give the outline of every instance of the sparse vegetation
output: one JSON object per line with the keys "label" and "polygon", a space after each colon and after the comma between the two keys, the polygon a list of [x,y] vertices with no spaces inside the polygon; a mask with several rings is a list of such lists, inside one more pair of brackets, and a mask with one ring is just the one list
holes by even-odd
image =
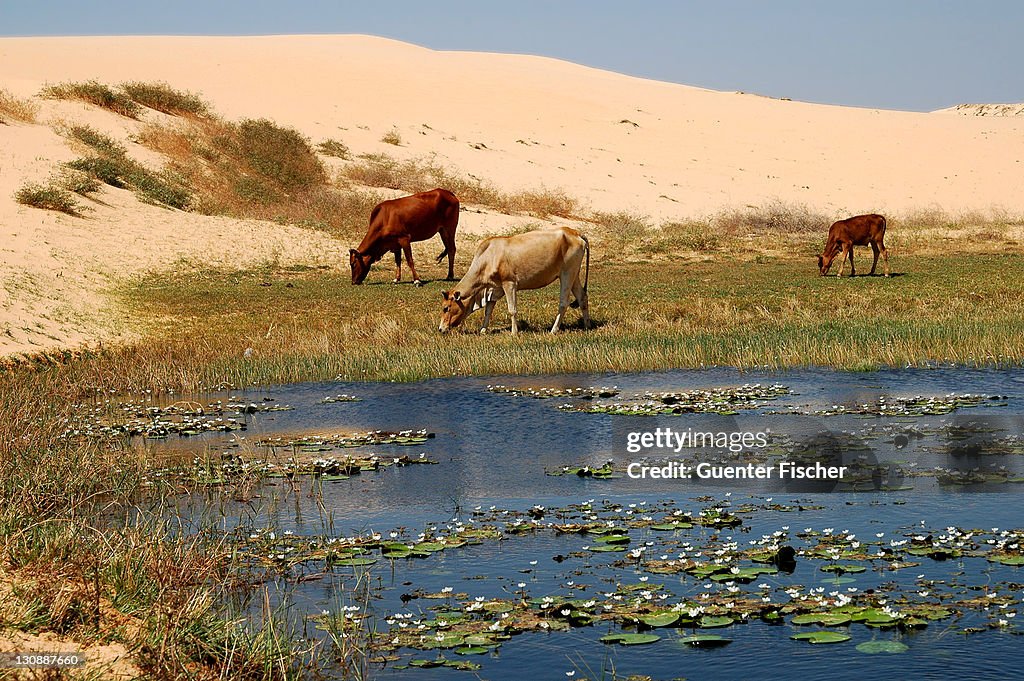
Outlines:
{"label": "sparse vegetation", "polygon": [[169,171],[153,172],[129,157],[125,148],[109,137],[87,126],[74,126],[68,130],[69,136],[94,150],[97,154],[72,161],[66,165],[69,169],[83,173],[96,180],[114,187],[131,189],[144,201],[183,210],[189,208],[191,201],[190,193],[181,180]]}
{"label": "sparse vegetation", "polygon": [[834,220],[831,216],[816,211],[802,204],[794,204],[776,200],[759,206],[749,205],[743,208],[723,211],[713,218],[713,224],[721,232],[732,235],[741,235],[751,233],[764,233],[787,234],[814,232],[824,233]]}
{"label": "sparse vegetation", "polygon": [[94,80],[82,82],[68,82],[44,87],[40,96],[56,99],[73,99],[87,102],[129,118],[137,118],[143,108],[124,92],[118,92],[106,85]]}
{"label": "sparse vegetation", "polygon": [[88,173],[70,168],[65,167],[57,177],[56,184],[63,189],[84,197],[96,192],[100,189],[101,183],[97,178]]}
{"label": "sparse vegetation", "polygon": [[328,139],[317,145],[317,149],[321,154],[346,160],[351,159],[351,152],[347,145],[340,141],[335,139]]}
{"label": "sparse vegetation", "polygon": [[465,176],[440,164],[432,157],[418,158],[402,161],[381,153],[362,156],[358,162],[348,165],[340,171],[342,179],[366,186],[389,188],[413,193],[443,187],[455,193],[462,203],[486,206],[505,213],[524,213],[543,218],[551,216],[574,217],[578,210],[578,202],[562,191],[547,189],[531,190],[514,193],[504,193],[488,181],[471,176]]}
{"label": "sparse vegetation", "polygon": [[141,105],[170,115],[200,117],[207,116],[211,113],[209,105],[196,94],[175,89],[166,83],[160,82],[140,82],[135,81],[122,84],[121,88],[133,101]]}
{"label": "sparse vegetation", "polygon": [[402,138],[400,133],[397,128],[393,128],[383,135],[380,141],[384,143],[393,145],[400,146],[402,142]]}
{"label": "sparse vegetation", "polygon": [[6,90],[0,88],[0,123],[6,123],[11,120],[29,123],[35,122],[38,114],[39,107],[36,103],[29,99],[24,99],[16,97]]}
{"label": "sparse vegetation", "polygon": [[18,190],[15,195],[15,200],[20,204],[47,210],[53,210],[77,217],[81,217],[83,207],[76,202],[69,191],[59,186],[49,185],[29,184]]}

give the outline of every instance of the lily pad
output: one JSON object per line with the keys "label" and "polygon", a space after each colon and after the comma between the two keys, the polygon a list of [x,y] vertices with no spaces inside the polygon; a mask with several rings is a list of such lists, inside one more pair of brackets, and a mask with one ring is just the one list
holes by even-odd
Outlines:
{"label": "lily pad", "polygon": [[801,640],[806,641],[812,644],[831,644],[844,642],[850,640],[851,636],[843,633],[831,631],[817,631],[792,635],[790,638],[794,640]]}
{"label": "lily pad", "polygon": [[668,611],[668,612],[655,613],[643,616],[639,618],[641,622],[647,626],[656,628],[670,626],[678,621],[680,617],[680,613]]}
{"label": "lily pad", "polygon": [[601,637],[600,641],[606,643],[618,643],[622,645],[640,645],[654,643],[662,638],[654,634],[611,634]]}
{"label": "lily pad", "polygon": [[703,616],[696,624],[701,628],[717,628],[729,626],[735,622],[731,617],[723,616]]}

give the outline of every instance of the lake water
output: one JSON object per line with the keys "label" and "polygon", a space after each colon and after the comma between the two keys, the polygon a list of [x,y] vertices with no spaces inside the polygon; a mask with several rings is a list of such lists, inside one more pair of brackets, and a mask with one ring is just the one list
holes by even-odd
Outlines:
{"label": "lake water", "polygon": [[[293,410],[248,415],[245,432],[177,438],[152,446],[161,454],[242,452],[247,456],[288,456],[287,447],[271,454],[250,444],[262,437],[424,428],[436,437],[417,447],[386,445],[345,450],[341,453],[425,454],[438,464],[393,467],[318,486],[310,479],[271,479],[252,500],[224,505],[228,526],[306,536],[346,536],[397,531],[401,540],[464,523],[499,524],[526,518],[536,504],[553,510],[590,501],[602,520],[716,507],[741,510],[742,525],[729,529],[695,528],[665,533],[641,527],[630,531],[631,547],[647,545],[646,556],[670,555],[686,542],[698,547],[733,541],[742,544],[784,529],[797,549],[811,545],[795,535],[801,530],[848,532],[877,543],[956,527],[983,530],[1021,528],[1022,456],[1014,451],[1024,418],[1024,370],[918,369],[849,373],[813,369],[778,372],[713,370],[535,377],[452,378],[413,384],[310,383],[232,394],[245,400],[271,399]],[[437,652],[398,650],[399,661],[369,667],[372,677],[523,679],[612,678],[640,674],[656,679],[741,679],[803,675],[819,679],[844,679],[870,675],[899,679],[1014,678],[1024,658],[1014,626],[989,626],[1021,603],[1024,570],[971,557],[940,561],[924,557],[920,566],[885,572],[883,560],[865,563],[870,569],[833,584],[819,561],[799,560],[792,574],[780,572],[740,587],[739,594],[756,593],[763,582],[774,595],[796,585],[805,590],[888,589],[895,594],[940,593],[951,602],[979,590],[997,590],[1005,606],[992,612],[974,608],[909,633],[854,624],[842,628],[853,640],[835,645],[810,645],[788,637],[806,628],[752,621],[714,631],[734,640],[726,647],[702,650],[677,643],[689,629],[658,629],[660,642],[633,647],[603,644],[597,639],[622,628],[606,622],[562,632],[518,634],[491,653],[461,657],[483,666],[477,673],[446,668],[395,670],[413,658],[433,659]],[[699,598],[709,581],[685,574],[654,575],[612,553],[590,553],[593,537],[540,531],[438,552],[422,559],[381,560],[369,570],[381,587],[371,608],[381,630],[394,612],[426,617],[438,601],[399,598],[415,590],[428,594],[449,587],[472,598],[541,597],[587,598],[645,578],[662,585],[668,603]],[[719,456],[699,449],[634,455],[624,450],[628,434],[663,427],[707,431],[770,432],[773,439],[817,448],[826,431],[840,458],[867,460],[880,474],[856,491],[837,481],[631,479],[624,471],[629,463]],[[739,413],[643,417],[561,411],[560,403],[589,404],[573,399],[539,399],[488,392],[489,383],[523,388],[616,386],[624,399],[634,394],[759,384],[785,384],[792,392]],[[297,565],[273,584],[288,596],[296,622],[337,606],[359,570],[310,562]],[[825,416],[820,412],[916,395],[943,396],[952,393],[995,397],[941,416]],[[599,466],[611,459],[617,472],[609,479],[546,475],[566,467]],[[898,655],[866,655],[854,646],[873,639],[902,641],[910,650]],[[934,468],[991,475],[985,481],[940,485]],[[204,499],[194,496],[179,502],[184,513],[197,513]],[[356,394],[361,402],[324,403],[324,398],[341,393]],[[971,627],[987,630],[965,636]]]}

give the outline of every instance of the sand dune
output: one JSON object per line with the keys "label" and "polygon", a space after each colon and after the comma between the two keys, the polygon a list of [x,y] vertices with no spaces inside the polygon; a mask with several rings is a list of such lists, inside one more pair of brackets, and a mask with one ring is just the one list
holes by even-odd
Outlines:
{"label": "sand dune", "polygon": [[[0,39],[0,86],[20,96],[35,96],[46,83],[92,79],[113,84],[131,80],[160,81],[202,94],[226,118],[268,117],[299,130],[315,141],[340,138],[356,153],[384,152],[404,158],[426,155],[509,190],[540,187],[561,188],[595,210],[631,210],[662,219],[699,216],[723,209],[776,200],[801,203],[835,216],[868,211],[895,213],[937,205],[949,210],[1001,210],[1024,215],[1024,196],[1018,190],[1024,155],[1024,117],[929,114],[816,105],[645,80],[540,57],[438,51],[368,36],[278,36],[270,37],[117,37]],[[39,124],[0,125],[0,352],[7,353],[116,337],[131,330],[124,311],[107,309],[103,290],[125,276],[191,258],[241,264],[273,259],[343,263],[344,245],[307,230],[186,214],[142,205],[129,193],[107,188],[89,218],[77,219],[16,205],[11,195],[26,182],[42,180],[75,152],[48,126],[57,119],[84,121],[128,142],[139,124],[80,103],[43,101]],[[502,216],[464,217],[466,230],[500,229]],[[398,148],[379,139],[394,128],[404,141]],[[140,146],[134,145],[131,153],[157,164]]]}

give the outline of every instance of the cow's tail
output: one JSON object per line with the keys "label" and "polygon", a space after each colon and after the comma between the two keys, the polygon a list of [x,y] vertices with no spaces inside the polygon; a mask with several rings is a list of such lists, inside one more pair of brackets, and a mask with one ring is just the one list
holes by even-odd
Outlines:
{"label": "cow's tail", "polygon": [[447,256],[448,252],[447,248],[446,248],[437,256],[436,261],[436,263],[439,263]]}
{"label": "cow's tail", "polygon": [[[580,236],[584,242],[586,262],[585,263],[585,273],[583,287],[584,296],[586,294],[588,289],[589,275],[590,251],[590,246],[589,241],[585,235],[580,234]],[[575,308],[579,307],[579,300],[574,300],[569,307]]]}

